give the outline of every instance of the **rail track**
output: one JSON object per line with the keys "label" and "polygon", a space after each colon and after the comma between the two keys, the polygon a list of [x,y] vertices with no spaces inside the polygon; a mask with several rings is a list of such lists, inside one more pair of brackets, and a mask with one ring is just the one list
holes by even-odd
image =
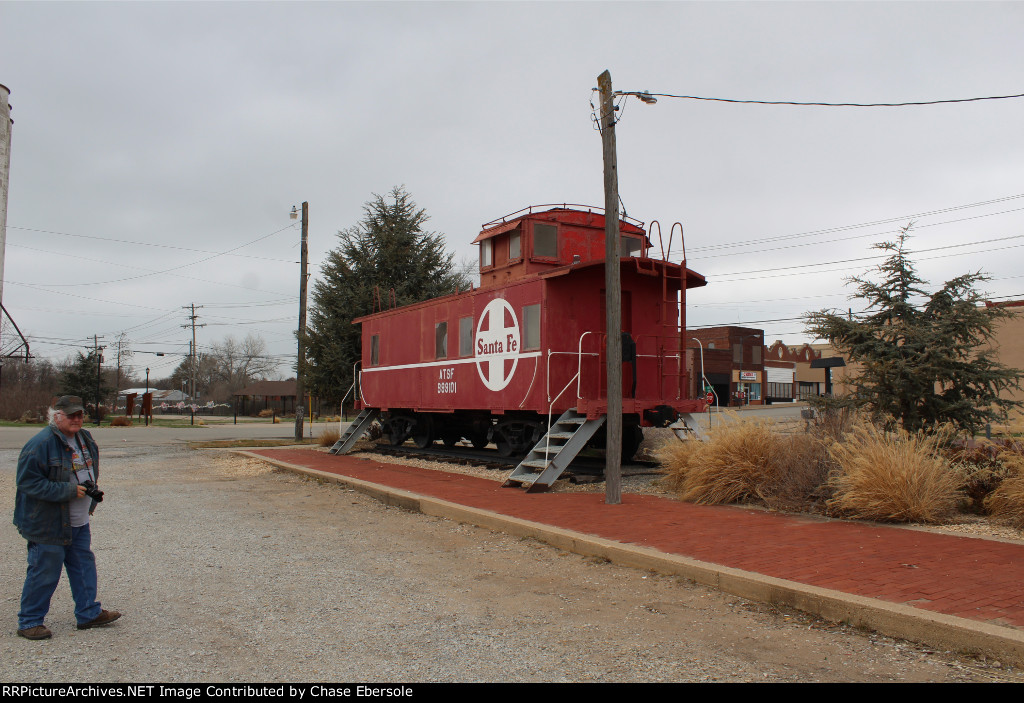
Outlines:
{"label": "rail track", "polygon": [[[520,459],[516,457],[503,457],[493,448],[476,449],[470,446],[436,446],[420,449],[410,444],[397,446],[379,442],[371,448],[360,450],[365,453],[373,453],[388,456],[412,458],[434,461],[439,461],[500,471],[508,471],[515,467]],[[591,482],[603,479],[604,456],[578,456],[562,476],[573,482]],[[657,462],[635,459],[622,465],[622,476],[653,475],[660,474]]]}

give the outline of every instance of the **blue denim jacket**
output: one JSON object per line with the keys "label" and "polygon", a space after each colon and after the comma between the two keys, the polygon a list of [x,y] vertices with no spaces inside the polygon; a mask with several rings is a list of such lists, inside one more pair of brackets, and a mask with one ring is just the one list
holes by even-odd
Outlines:
{"label": "blue denim jacket", "polygon": [[[49,425],[25,444],[19,457],[16,478],[17,491],[13,523],[26,540],[42,544],[70,544],[72,535],[69,503],[77,494],[76,484],[72,483],[72,450],[66,437],[54,425]],[[88,431],[82,429],[77,435],[93,458],[93,473],[95,481],[99,481],[99,455],[97,445]],[[90,513],[97,505],[94,500],[90,507]]]}

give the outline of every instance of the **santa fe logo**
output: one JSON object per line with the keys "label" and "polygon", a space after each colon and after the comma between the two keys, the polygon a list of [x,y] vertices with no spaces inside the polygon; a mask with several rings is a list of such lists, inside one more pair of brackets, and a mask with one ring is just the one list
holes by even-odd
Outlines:
{"label": "santa fe logo", "polygon": [[519,324],[513,309],[505,299],[497,298],[489,302],[481,314],[477,326],[475,341],[475,358],[478,372],[483,383],[490,391],[500,391],[508,385],[514,375],[520,355],[521,340]]}

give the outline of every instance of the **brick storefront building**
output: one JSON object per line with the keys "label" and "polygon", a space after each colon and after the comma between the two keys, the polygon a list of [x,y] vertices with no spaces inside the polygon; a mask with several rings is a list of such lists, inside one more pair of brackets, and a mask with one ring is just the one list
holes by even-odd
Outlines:
{"label": "brick storefront building", "polygon": [[[758,405],[764,402],[765,367],[763,349],[763,330],[743,327],[726,326],[700,329],[688,331],[692,338],[689,345],[694,351],[694,372],[692,376],[692,397],[703,395],[702,374],[713,388],[718,404],[724,406],[735,406],[745,404]],[[700,364],[703,356],[703,370]]]}

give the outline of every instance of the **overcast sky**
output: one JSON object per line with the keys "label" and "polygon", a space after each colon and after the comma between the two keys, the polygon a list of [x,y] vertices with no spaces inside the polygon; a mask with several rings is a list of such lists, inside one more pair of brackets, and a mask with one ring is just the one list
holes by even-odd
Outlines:
{"label": "overcast sky", "polygon": [[[590,117],[596,77],[607,68],[617,90],[738,99],[876,103],[1024,94],[1024,3],[426,2],[40,3],[0,2],[0,82],[11,90],[13,129],[3,302],[40,357],[62,357],[125,331],[139,353],[134,366],[166,377],[188,349],[188,304],[198,305],[200,350],[228,336],[261,335],[270,353],[293,360],[298,294],[299,227],[287,217],[293,205],[310,202],[310,271],[315,279],[338,231],[359,222],[365,201],[403,183],[460,260],[477,256],[471,243],[483,223],[534,203],[603,204],[601,142]],[[653,106],[626,99],[617,128],[620,194],[629,216],[685,227],[688,266],[708,277],[708,286],[689,295],[689,326],[737,324],[764,328],[767,341],[807,342],[799,317],[809,309],[854,307],[843,279],[871,267],[872,243],[892,238],[896,227],[915,219],[920,274],[936,284],[964,271],[986,270],[991,297],[1024,299],[1024,98],[889,109],[747,105],[662,98]]]}

